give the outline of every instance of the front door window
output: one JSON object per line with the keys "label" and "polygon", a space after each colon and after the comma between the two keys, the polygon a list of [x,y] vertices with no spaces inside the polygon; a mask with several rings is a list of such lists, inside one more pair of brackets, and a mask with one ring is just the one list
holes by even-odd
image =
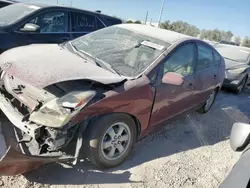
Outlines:
{"label": "front door window", "polygon": [[34,18],[30,21],[27,23],[32,23],[40,26],[40,32],[43,33],[64,33],[68,32],[68,17],[67,12],[61,11],[54,11],[52,12],[47,12],[40,15]]}

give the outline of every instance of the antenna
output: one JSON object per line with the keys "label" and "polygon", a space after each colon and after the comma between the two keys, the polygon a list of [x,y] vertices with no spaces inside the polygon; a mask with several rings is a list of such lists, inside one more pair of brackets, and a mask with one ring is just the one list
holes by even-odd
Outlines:
{"label": "antenna", "polygon": [[147,24],[148,15],[148,11],[146,12],[145,25]]}
{"label": "antenna", "polygon": [[162,5],[159,17],[158,23],[158,27],[160,27],[161,18],[162,16],[165,3],[165,0],[163,0],[162,3]]}

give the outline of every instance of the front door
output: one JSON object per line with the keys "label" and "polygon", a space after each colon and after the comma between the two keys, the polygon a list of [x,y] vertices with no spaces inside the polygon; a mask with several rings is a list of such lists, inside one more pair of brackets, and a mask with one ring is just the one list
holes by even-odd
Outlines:
{"label": "front door", "polygon": [[[68,11],[55,9],[57,10],[52,10],[44,12],[42,12],[37,15],[36,15],[30,20],[23,24],[21,28],[18,29],[15,34],[18,38],[22,39],[24,45],[38,43],[61,43],[67,41],[71,39],[71,36],[69,32],[69,15]],[[23,32],[21,30],[23,26],[28,23],[31,23],[40,26],[40,32],[31,33]]]}
{"label": "front door", "polygon": [[194,64],[196,60],[195,52],[196,48],[195,44],[191,42],[185,43],[180,45],[169,55],[165,59],[162,63],[162,70],[163,74],[170,72],[174,72],[179,74],[184,77],[184,82],[181,86],[177,86],[168,84],[161,83],[156,86],[156,94],[150,122],[150,125],[153,126],[162,122],[187,110],[193,107],[193,103],[194,99],[193,97],[194,79]]}

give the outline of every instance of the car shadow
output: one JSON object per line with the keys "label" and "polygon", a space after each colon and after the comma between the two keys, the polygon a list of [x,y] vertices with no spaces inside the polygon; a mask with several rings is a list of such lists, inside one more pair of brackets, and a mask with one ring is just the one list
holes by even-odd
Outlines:
{"label": "car shadow", "polygon": [[228,91],[223,90],[219,95],[213,107],[207,114],[203,115],[193,112],[182,116],[165,124],[167,125],[160,130],[144,138],[137,143],[131,156],[121,165],[115,168],[107,170],[98,170],[86,160],[74,166],[67,164],[51,164],[35,171],[30,172],[24,175],[28,181],[44,184],[57,185],[104,184],[141,183],[141,181],[134,177],[133,168],[146,163],[181,152],[182,152],[209,145],[212,146],[229,138],[232,124],[238,121],[249,123],[250,112],[249,107],[250,103],[249,96],[250,90],[244,92],[239,95],[234,94]]}

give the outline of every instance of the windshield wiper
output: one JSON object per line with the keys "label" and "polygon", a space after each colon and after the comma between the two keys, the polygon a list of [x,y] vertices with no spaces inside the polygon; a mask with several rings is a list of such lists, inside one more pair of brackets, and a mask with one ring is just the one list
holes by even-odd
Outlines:
{"label": "windshield wiper", "polygon": [[85,60],[86,60],[88,59],[84,56],[81,56],[83,55],[79,53],[79,52],[83,53],[75,47],[72,43],[73,42],[69,42],[69,43],[75,54],[76,54]]}
{"label": "windshield wiper", "polygon": [[[95,57],[89,53],[86,52],[82,50],[77,49],[70,41],[69,43],[74,51],[75,53],[80,54],[76,52],[79,52],[92,58],[98,66],[103,67],[105,67],[110,71],[116,74],[121,75],[118,72],[113,69],[111,65],[103,61],[97,57]],[[87,60],[86,57],[84,57],[80,56],[83,58],[86,60]]]}
{"label": "windshield wiper", "polygon": [[121,76],[117,71],[113,69],[111,65],[107,63],[96,57],[94,57],[92,56],[97,64],[102,67],[104,66],[105,67],[108,69],[112,72],[119,75],[120,76]]}

